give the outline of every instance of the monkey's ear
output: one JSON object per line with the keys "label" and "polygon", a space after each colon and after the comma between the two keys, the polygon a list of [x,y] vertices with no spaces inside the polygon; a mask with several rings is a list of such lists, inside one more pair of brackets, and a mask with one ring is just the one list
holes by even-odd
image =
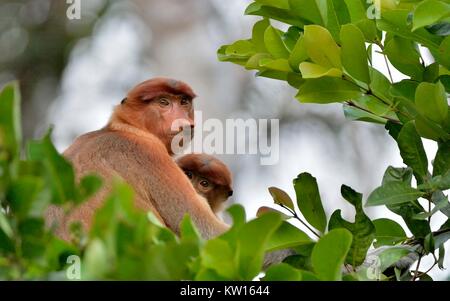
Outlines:
{"label": "monkey's ear", "polygon": [[121,104],[124,104],[126,102],[127,98],[126,96],[123,100],[122,98]]}

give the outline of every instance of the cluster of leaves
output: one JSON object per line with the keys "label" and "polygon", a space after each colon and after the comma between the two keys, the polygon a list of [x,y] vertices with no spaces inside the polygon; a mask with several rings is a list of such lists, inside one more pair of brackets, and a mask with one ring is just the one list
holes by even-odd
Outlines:
{"label": "cluster of leaves", "polygon": [[[350,119],[381,123],[392,122],[401,125],[413,120],[420,135],[425,138],[447,140],[449,136],[450,120],[445,92],[450,90],[450,63],[448,56],[450,49],[450,26],[449,22],[450,6],[446,1],[431,0],[421,1],[402,1],[397,5],[386,5],[386,0],[381,1],[379,18],[370,19],[372,9],[378,10],[375,4],[366,4],[366,0],[257,0],[249,5],[245,14],[264,16],[253,27],[251,39],[237,41],[230,45],[224,45],[218,51],[218,60],[236,63],[250,70],[258,70],[257,75],[286,81],[298,90],[296,97],[301,103],[320,103],[343,102],[345,115]],[[378,47],[383,55],[401,72],[410,77],[395,84],[372,66],[372,47]],[[426,67],[418,49],[419,44],[428,48],[436,61]],[[291,25],[285,32],[272,26],[269,19],[277,20]]]}
{"label": "cluster of leaves", "polygon": [[[450,203],[444,192],[450,188],[450,118],[447,94],[450,90],[450,2],[446,0],[382,0],[367,4],[365,0],[256,0],[247,7],[245,14],[264,17],[254,24],[251,38],[222,46],[218,51],[219,60],[239,64],[250,70],[258,70],[257,75],[284,81],[298,90],[296,97],[301,103],[342,103],[345,116],[349,119],[383,124],[397,143],[406,167],[389,167],[386,171],[382,183],[367,199],[367,206],[385,205],[389,210],[402,217],[413,236],[409,238],[400,225],[389,219],[370,220],[362,211],[362,196],[347,186],[342,187],[342,196],[356,208],[355,223],[343,220],[339,210],[335,211],[328,221],[328,229],[345,228],[353,234],[350,251],[345,258],[351,277],[362,278],[359,267],[366,259],[366,254],[373,241],[376,248],[377,260],[381,260],[381,272],[386,271],[385,277],[399,279],[426,279],[426,272],[419,272],[420,258],[431,253],[441,269],[445,251],[443,244],[449,238],[450,224],[449,220],[433,232],[430,226],[431,217],[438,212],[450,217]],[[286,193],[274,188],[270,189],[274,199],[306,226],[324,232],[327,223],[314,178],[302,173],[294,182],[299,209],[310,226],[300,219]],[[428,168],[429,163],[421,138],[435,140],[438,146],[431,173]],[[376,50],[383,56],[389,71],[389,79],[372,65],[372,53]],[[413,263],[418,258],[418,266],[412,271],[391,264],[404,255],[408,252]],[[388,61],[408,78],[397,82],[393,81]],[[427,66],[418,47],[428,48],[434,62]],[[273,20],[287,24],[286,32],[271,25]],[[440,252],[437,258],[434,253],[437,248]],[[382,254],[388,254],[384,263]],[[413,175],[417,185],[413,188]]]}

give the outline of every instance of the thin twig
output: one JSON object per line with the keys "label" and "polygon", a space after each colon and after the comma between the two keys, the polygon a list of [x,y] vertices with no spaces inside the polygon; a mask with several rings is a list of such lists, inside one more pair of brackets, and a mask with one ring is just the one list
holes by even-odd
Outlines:
{"label": "thin twig", "polygon": [[292,210],[286,206],[282,204],[278,204],[282,207],[287,210],[292,214],[294,218],[301,222],[306,228],[319,238],[322,237],[317,233],[306,223],[300,218],[294,210]]}
{"label": "thin twig", "polygon": [[414,275],[411,281],[415,281],[417,278],[419,272],[419,268],[422,257],[422,254],[420,254],[419,257],[416,268],[414,274]]}
{"label": "thin twig", "polygon": [[387,61],[387,57],[383,52],[383,55],[385,62],[387,68],[391,83],[395,82],[393,80],[393,79],[389,66],[388,59]]}

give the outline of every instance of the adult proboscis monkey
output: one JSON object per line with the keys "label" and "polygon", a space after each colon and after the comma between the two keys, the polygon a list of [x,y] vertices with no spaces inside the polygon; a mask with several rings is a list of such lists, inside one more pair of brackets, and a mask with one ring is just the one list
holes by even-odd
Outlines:
{"label": "adult proboscis monkey", "polygon": [[65,215],[60,207],[50,206],[46,215],[48,225],[57,222],[57,233],[64,239],[69,240],[68,224],[74,221],[79,221],[85,229],[89,229],[95,212],[101,207],[111,188],[111,180],[118,175],[135,190],[134,202],[137,208],[146,211],[152,211],[160,221],[178,234],[179,225],[184,215],[188,213],[204,238],[211,238],[227,230],[228,226],[216,217],[206,201],[198,196],[189,180],[177,166],[172,157],[171,141],[185,127],[194,128],[193,100],[195,95],[191,88],[185,83],[177,80],[165,78],[155,78],[140,83],[130,91],[122,102],[116,106],[108,123],[104,128],[82,135],[64,152],[64,156],[72,162],[78,179],[85,175],[92,173],[99,174],[105,181],[104,187],[93,197]]}

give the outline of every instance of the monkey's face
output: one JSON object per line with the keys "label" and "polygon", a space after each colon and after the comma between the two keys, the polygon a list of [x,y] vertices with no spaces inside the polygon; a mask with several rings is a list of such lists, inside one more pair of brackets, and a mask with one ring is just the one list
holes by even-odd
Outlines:
{"label": "monkey's face", "polygon": [[[121,122],[128,124],[155,135],[162,141],[171,155],[175,152],[171,149],[171,143],[174,137],[184,129],[190,129],[192,139],[194,124],[194,113],[192,100],[196,95],[186,83],[168,78],[158,77],[142,82],[129,91],[126,98],[122,100],[121,104],[115,111],[114,117]],[[179,143],[175,146],[183,146],[184,138],[186,139],[186,133],[184,133],[174,142]]]}
{"label": "monkey's face", "polygon": [[143,96],[137,101],[127,101],[123,104],[126,110],[132,110],[134,113],[126,115],[135,116],[129,122],[157,136],[163,143],[166,147],[168,152],[172,155],[174,153],[171,146],[172,140],[178,134],[183,135],[178,144],[181,148],[186,140],[186,135],[180,132],[184,130],[190,130],[190,135],[189,140],[192,139],[194,132],[194,110],[191,96],[184,94],[158,93],[158,95],[149,97]]}
{"label": "monkey's face", "polygon": [[184,170],[185,173],[190,180],[193,186],[197,193],[206,198],[214,212],[217,212],[222,206],[225,201],[232,195],[233,191],[221,185],[215,183],[206,177],[205,177],[200,174],[193,172],[189,170]]}
{"label": "monkey's face", "polygon": [[185,127],[192,131],[194,128],[194,110],[191,97],[185,94],[176,95],[172,94],[162,94],[153,98],[149,101],[144,113],[145,115],[145,127],[151,132],[157,135],[163,142],[170,143],[175,135],[179,134]]}

